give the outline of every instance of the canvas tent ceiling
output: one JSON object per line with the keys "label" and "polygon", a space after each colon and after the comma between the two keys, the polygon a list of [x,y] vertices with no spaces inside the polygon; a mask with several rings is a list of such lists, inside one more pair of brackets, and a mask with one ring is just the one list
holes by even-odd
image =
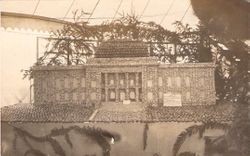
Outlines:
{"label": "canvas tent ceiling", "polygon": [[[193,11],[189,0],[184,1],[182,0],[164,0],[166,1],[158,0],[151,1],[149,0],[122,0],[124,1],[116,0],[108,0],[108,4],[106,0],[95,0],[91,1],[87,0],[32,0],[34,1],[26,0],[2,0],[0,2],[1,10],[4,12],[13,12],[17,13],[35,15],[48,17],[57,19],[61,20],[72,21],[72,11],[77,10],[83,10],[89,13],[93,13],[89,20],[90,24],[99,24],[106,20],[111,20],[114,18],[118,18],[122,14],[133,13],[138,16],[144,21],[154,21],[157,23],[162,23],[163,26],[169,29],[174,29],[172,23],[177,20],[181,20],[185,13],[185,17],[182,22],[193,24],[193,25],[197,24],[198,20],[193,14]],[[87,20],[90,15],[86,15]],[[99,1],[98,5],[95,4]]]}

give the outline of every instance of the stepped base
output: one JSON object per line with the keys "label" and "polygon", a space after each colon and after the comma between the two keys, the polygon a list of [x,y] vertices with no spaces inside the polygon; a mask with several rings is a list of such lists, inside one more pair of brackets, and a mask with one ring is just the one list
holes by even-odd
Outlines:
{"label": "stepped base", "polygon": [[124,112],[134,112],[143,111],[145,106],[141,103],[137,102],[129,104],[116,103],[112,102],[104,102],[106,103],[102,103],[102,105],[99,110],[111,111]]}

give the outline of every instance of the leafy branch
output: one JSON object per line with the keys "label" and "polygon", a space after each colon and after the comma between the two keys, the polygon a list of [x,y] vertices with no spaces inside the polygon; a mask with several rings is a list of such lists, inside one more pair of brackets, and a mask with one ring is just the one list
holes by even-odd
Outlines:
{"label": "leafy branch", "polygon": [[[99,146],[102,147],[104,156],[109,156],[109,155],[111,148],[111,147],[108,140],[107,142],[107,139],[111,140],[113,137],[114,141],[118,141],[120,140],[120,136],[118,134],[114,134],[102,129],[98,128],[94,128],[87,126],[81,127],[77,126],[73,126],[66,128],[63,127],[59,129],[57,128],[51,130],[50,134],[43,136],[40,137],[34,136],[30,133],[20,128],[16,127],[13,126],[15,133],[16,137],[19,136],[29,148],[25,153],[25,155],[31,154],[36,154],[42,156],[46,155],[41,151],[37,149],[35,149],[31,143],[27,140],[28,138],[37,142],[38,142],[42,143],[47,142],[51,145],[55,153],[61,156],[65,156],[66,155],[64,149],[54,137],[64,136],[65,140],[72,149],[73,145],[71,141],[69,136],[69,132],[73,130],[77,132],[82,135],[86,135],[87,137],[91,138],[95,141],[96,141]],[[17,147],[15,138],[14,141],[13,145]]]}
{"label": "leafy branch", "polygon": [[176,140],[176,141],[173,146],[173,156],[177,156],[178,153],[181,147],[187,138],[192,136],[193,135],[198,134],[200,138],[202,138],[205,132],[205,130],[210,129],[220,129],[225,131],[229,130],[230,126],[230,125],[226,123],[208,122],[204,122],[203,124],[199,125],[194,125],[189,127],[179,134]]}

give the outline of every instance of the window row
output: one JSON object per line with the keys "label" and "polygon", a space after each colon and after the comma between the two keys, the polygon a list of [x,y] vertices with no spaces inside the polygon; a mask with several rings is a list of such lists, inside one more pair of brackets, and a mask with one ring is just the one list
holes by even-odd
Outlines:
{"label": "window row", "polygon": [[[57,89],[61,89],[66,88],[66,89],[70,88],[74,88],[83,87],[84,88],[86,84],[85,83],[85,78],[69,78],[61,79],[57,78],[55,81],[55,88]],[[48,84],[45,80],[43,83],[43,88],[47,88],[48,86]]]}
{"label": "window row", "polygon": [[116,86],[120,87],[131,86],[129,87],[141,86],[142,84],[142,75],[141,73],[137,73],[133,72],[135,73],[102,73],[101,76],[101,85],[103,88],[109,86]]}
{"label": "window row", "polygon": [[56,101],[62,101],[66,100],[66,101],[70,100],[77,101],[85,101],[86,97],[85,92],[77,93],[78,92],[74,92],[72,93],[56,93]]}
{"label": "window row", "polygon": [[112,89],[106,89],[108,90],[102,89],[102,93],[101,98],[102,96],[102,101],[108,101],[113,102],[118,101],[123,102],[125,100],[135,101],[139,100],[137,101],[142,101],[142,90],[141,88],[137,90],[135,89],[130,89],[126,91],[125,89],[118,89],[120,90]]}
{"label": "window row", "polygon": [[[182,81],[181,77],[167,77],[166,79],[166,83],[168,87],[181,87],[183,82]],[[184,81],[186,87],[190,87],[190,77],[185,77],[183,81]],[[161,86],[163,86],[163,78],[161,77],[159,77],[158,81],[158,85]]]}
{"label": "window row", "polygon": [[[185,92],[187,93],[180,95],[182,94],[178,94],[180,97],[185,99],[185,101],[191,101],[191,96],[190,92]],[[164,99],[164,95],[165,96],[171,97],[171,95],[177,95],[175,94],[171,94],[173,93],[169,92],[163,94],[163,92],[159,92],[159,99]]]}

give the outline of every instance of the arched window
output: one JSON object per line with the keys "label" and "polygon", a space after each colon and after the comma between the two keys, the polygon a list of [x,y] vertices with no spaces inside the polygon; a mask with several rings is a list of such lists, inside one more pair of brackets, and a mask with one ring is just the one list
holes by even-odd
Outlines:
{"label": "arched window", "polygon": [[167,80],[167,85],[168,87],[172,87],[172,82],[171,77],[168,77]]}
{"label": "arched window", "polygon": [[180,77],[176,77],[176,86],[180,88],[181,86],[181,78]]}
{"label": "arched window", "polygon": [[191,97],[190,92],[186,92],[186,101],[190,101],[191,99]]}
{"label": "arched window", "polygon": [[91,88],[96,88],[96,81],[91,81]]}
{"label": "arched window", "polygon": [[56,93],[56,101],[60,101],[61,100],[60,93]]}
{"label": "arched window", "polygon": [[116,99],[116,94],[115,89],[109,89],[109,100],[111,101],[115,101]]}
{"label": "arched window", "polygon": [[147,85],[150,89],[153,85],[153,84],[152,80],[148,80],[147,83]]}
{"label": "arched window", "polygon": [[160,78],[159,76],[158,81],[159,86],[163,86],[163,81],[161,76]]}
{"label": "arched window", "polygon": [[186,87],[190,87],[190,77],[185,77],[185,81]]}
{"label": "arched window", "polygon": [[73,78],[73,88],[77,88],[78,86],[78,79],[77,78]]}
{"label": "arched window", "polygon": [[58,77],[56,80],[56,89],[61,89],[61,81]]}
{"label": "arched window", "polygon": [[81,87],[85,87],[85,79],[84,76],[81,80]]}
{"label": "arched window", "polygon": [[91,93],[91,100],[96,100],[96,93]]}
{"label": "arched window", "polygon": [[163,93],[161,92],[159,92],[159,99],[162,99],[163,97]]}
{"label": "arched window", "polygon": [[64,88],[69,88],[70,86],[69,82],[69,78],[65,78],[64,81]]}
{"label": "arched window", "polygon": [[75,91],[73,94],[73,101],[77,101],[77,93]]}
{"label": "arched window", "polygon": [[204,86],[205,84],[204,78],[200,78],[200,86]]}
{"label": "arched window", "polygon": [[68,101],[69,99],[69,95],[70,94],[66,93],[64,95],[65,100]]}
{"label": "arched window", "polygon": [[85,100],[85,93],[83,91],[81,94],[81,99],[84,100]]}
{"label": "arched window", "polygon": [[125,99],[125,91],[120,91],[120,101],[126,100]]}
{"label": "arched window", "polygon": [[153,93],[152,92],[148,92],[147,95],[148,100],[151,100],[149,101],[153,100]]}

